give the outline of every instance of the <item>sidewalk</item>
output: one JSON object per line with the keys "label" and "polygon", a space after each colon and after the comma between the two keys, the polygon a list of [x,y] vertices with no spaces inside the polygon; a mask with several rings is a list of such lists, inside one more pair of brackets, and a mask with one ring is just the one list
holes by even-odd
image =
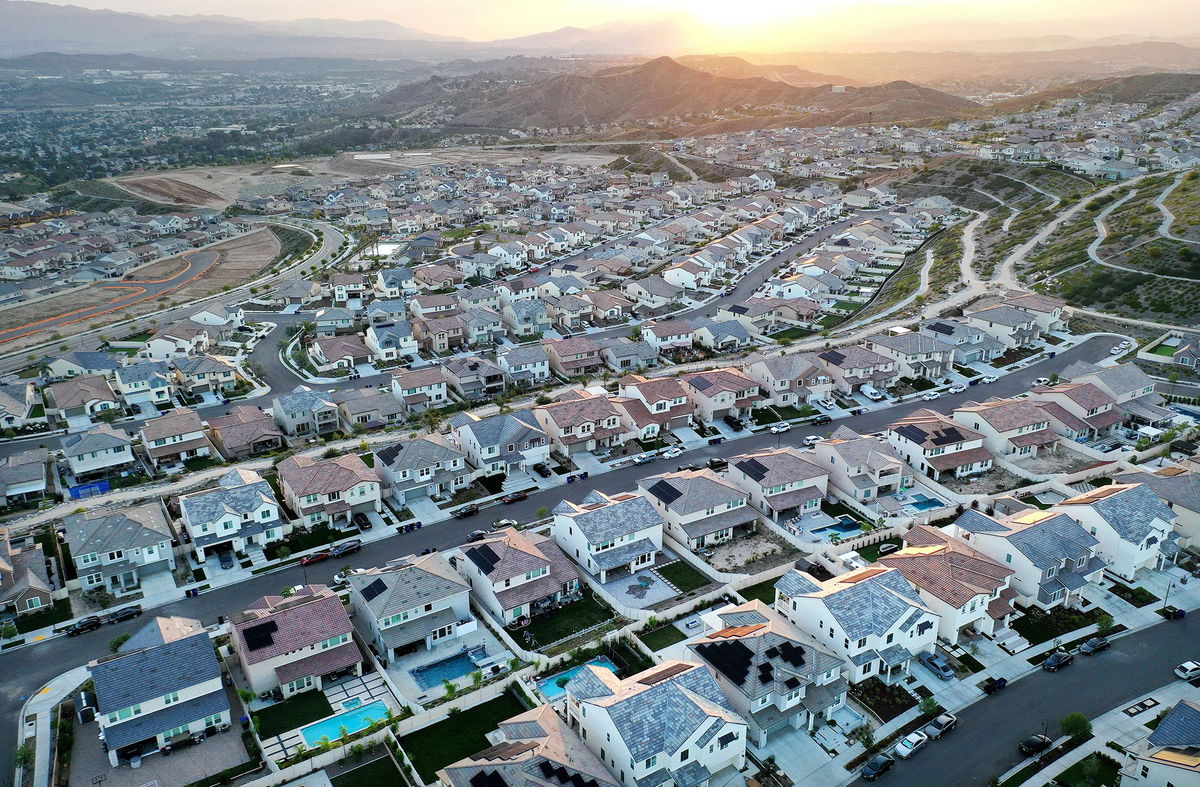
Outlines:
{"label": "sidewalk", "polygon": [[[87,666],[83,665],[58,675],[25,701],[21,714],[24,723],[19,724],[19,739],[21,746],[33,740],[32,745],[35,749],[34,780],[24,779],[26,783],[45,785],[50,784],[51,764],[51,745],[53,710],[58,703],[72,695],[75,690],[90,677]],[[34,717],[33,724],[29,722]]]}

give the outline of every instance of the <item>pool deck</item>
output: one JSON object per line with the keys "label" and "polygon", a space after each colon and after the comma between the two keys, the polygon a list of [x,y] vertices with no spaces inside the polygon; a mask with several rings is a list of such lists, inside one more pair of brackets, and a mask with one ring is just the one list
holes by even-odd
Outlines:
{"label": "pool deck", "polygon": [[[485,648],[489,658],[509,651],[508,647],[498,639],[482,624],[476,630],[438,643],[431,650],[421,650],[393,660],[387,667],[387,673],[408,704],[420,705],[442,697],[445,692],[444,686],[440,685],[426,689],[416,682],[410,671],[419,667],[451,657],[462,651],[464,646],[469,650],[481,646]],[[454,682],[461,687],[470,686],[471,680],[469,673]]]}
{"label": "pool deck", "polygon": [[[323,691],[338,716],[345,711],[344,704],[353,699],[359,700],[358,708],[376,701],[382,701],[395,712],[399,713],[399,706],[386,685],[383,677],[375,671],[360,677],[350,677],[324,687]],[[300,745],[309,746],[304,740],[299,727],[282,734],[262,741],[264,756],[272,760],[284,759],[298,752]],[[321,721],[317,720],[300,726],[306,727]]]}
{"label": "pool deck", "polygon": [[[677,596],[677,591],[655,572],[655,568],[677,561],[680,557],[665,547],[658,555],[653,566],[643,567],[633,574],[625,574],[617,579],[606,582],[602,586],[606,591],[623,603],[635,609],[645,609]],[[644,580],[645,586],[638,580]]]}

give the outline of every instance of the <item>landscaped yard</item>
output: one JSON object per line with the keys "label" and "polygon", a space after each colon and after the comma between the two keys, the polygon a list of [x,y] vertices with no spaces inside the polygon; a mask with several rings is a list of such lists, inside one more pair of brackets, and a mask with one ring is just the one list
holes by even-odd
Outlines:
{"label": "landscaped yard", "polygon": [[263,709],[252,714],[260,738],[264,740],[334,714],[334,712],[324,693],[318,690],[311,690],[295,695],[280,703]]}
{"label": "landscaped yard", "polygon": [[710,584],[711,580],[699,571],[682,560],[674,562],[654,570],[678,589],[681,594],[686,594]]}
{"label": "landscaped yard", "polygon": [[1106,614],[1102,609],[1094,607],[1085,612],[1061,607],[1057,607],[1048,612],[1036,607],[1029,607],[1023,615],[1012,622],[1012,628],[1024,637],[1032,645],[1043,643],[1073,632],[1085,626],[1096,623],[1099,618]]}
{"label": "landscaped yard", "polygon": [[573,602],[561,608],[534,616],[527,629],[533,634],[539,646],[544,647],[569,637],[574,634],[611,619],[613,615],[612,610],[590,594],[578,601]]}
{"label": "landscaped yard", "polygon": [[1096,787],[1101,785],[1111,787],[1117,785],[1120,780],[1118,775],[1119,765],[1115,760],[1096,751],[1068,768],[1055,778],[1055,783],[1069,787]]}
{"label": "landscaped yard", "polygon": [[880,542],[859,548],[856,550],[861,557],[868,562],[874,562],[878,560],[880,547],[886,544],[891,544],[902,545],[902,539],[898,537],[893,537]]}
{"label": "landscaped yard", "polygon": [[17,617],[16,626],[20,633],[26,633],[69,620],[73,617],[69,599],[61,599],[55,601],[52,607],[45,608],[41,611]]}
{"label": "landscaped yard", "polygon": [[212,456],[196,457],[184,460],[184,465],[189,472],[198,472],[220,464],[222,463],[219,458]]}
{"label": "landscaped yard", "polygon": [[509,692],[497,698],[455,714],[440,722],[402,737],[399,741],[424,783],[431,784],[437,781],[436,770],[490,747],[486,734],[496,729],[500,722],[524,712],[525,706]]}
{"label": "landscaped yard", "polygon": [[877,677],[873,676],[850,687],[850,694],[861,704],[869,708],[885,723],[895,718],[917,704],[917,700],[902,686],[886,684]]}
{"label": "landscaped yard", "polygon": [[1158,344],[1151,352],[1151,354],[1172,358],[1178,350],[1177,346],[1174,347],[1163,344]]}
{"label": "landscaped yard", "polygon": [[1143,607],[1160,600],[1160,598],[1151,592],[1141,587],[1131,587],[1119,582],[1114,581],[1110,589],[1113,594],[1133,605],[1137,607]]}
{"label": "landscaped yard", "polygon": [[744,599],[751,600],[757,599],[768,605],[773,604],[775,599],[775,585],[778,579],[772,579],[766,581],[751,585],[742,589],[738,592]]}
{"label": "landscaped yard", "polygon": [[274,543],[264,547],[264,552],[268,559],[273,560],[280,557],[279,550],[283,547],[289,549],[291,554],[326,545],[343,535],[323,525],[318,525],[306,532],[295,530],[286,537],[283,541]]}
{"label": "landscaped yard", "polygon": [[375,787],[379,785],[401,783],[399,771],[390,758],[386,755],[331,779],[332,787]]}
{"label": "landscaped yard", "polygon": [[793,340],[807,337],[813,335],[813,331],[798,327],[793,326],[771,335],[772,338],[778,341],[783,340]]}
{"label": "landscaped yard", "polygon": [[638,635],[644,644],[653,651],[657,652],[676,643],[683,641],[687,638],[678,628],[669,624],[652,630],[644,632]]}

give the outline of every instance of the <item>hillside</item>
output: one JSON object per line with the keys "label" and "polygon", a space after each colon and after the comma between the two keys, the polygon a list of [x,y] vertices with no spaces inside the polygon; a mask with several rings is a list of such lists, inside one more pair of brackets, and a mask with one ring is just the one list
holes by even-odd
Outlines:
{"label": "hillside", "polygon": [[1123,103],[1143,103],[1153,109],[1200,91],[1200,73],[1155,73],[1116,78],[1083,81],[1070,83],[1057,88],[1014,99],[993,106],[1000,110],[1024,109],[1049,101],[1056,101],[1066,98],[1082,98],[1089,101]]}
{"label": "hillside", "polygon": [[770,65],[757,65],[737,56],[701,55],[687,55],[676,58],[677,62],[688,67],[723,77],[738,78],[760,77],[773,81],[785,82],[792,85],[803,87],[826,85],[857,85],[862,83],[846,77],[821,73],[786,64]]}

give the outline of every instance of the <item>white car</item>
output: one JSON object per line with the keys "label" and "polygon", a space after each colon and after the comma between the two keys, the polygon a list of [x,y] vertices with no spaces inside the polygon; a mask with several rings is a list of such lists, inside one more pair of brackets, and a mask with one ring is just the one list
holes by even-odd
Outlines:
{"label": "white car", "polygon": [[1110,349],[1109,354],[1112,355],[1118,355],[1124,352],[1125,348],[1121,346],[1115,346]]}
{"label": "white car", "polygon": [[1200,677],[1200,662],[1194,661],[1186,661],[1175,668],[1174,673],[1180,678],[1189,681]]}
{"label": "white car", "polygon": [[804,438],[803,441],[806,446],[813,446],[820,442],[824,441],[824,437],[820,435],[809,435]]}
{"label": "white car", "polygon": [[914,731],[897,743],[894,749],[894,754],[901,759],[908,759],[927,744],[929,739],[922,731]]}
{"label": "white car", "polygon": [[820,399],[815,402],[818,406],[824,409],[832,409],[836,407],[836,403],[832,399],[828,398],[823,398],[825,399]]}
{"label": "white car", "polygon": [[663,451],[662,456],[669,459],[677,458],[683,454],[683,449],[678,446],[673,446]]}
{"label": "white car", "polygon": [[1046,377],[1039,377],[1034,380],[1033,385],[1038,386],[1045,386],[1050,385],[1050,379]]}
{"label": "white car", "polygon": [[788,431],[792,428],[790,423],[783,422],[772,425],[770,428],[771,433],[776,434],[780,434]]}
{"label": "white car", "polygon": [[960,384],[956,384],[951,386],[947,389],[947,393],[954,394],[960,393],[966,390],[966,386]]}
{"label": "white car", "polygon": [[926,401],[932,401],[941,397],[941,393],[936,391],[930,391],[923,395],[922,399]]}
{"label": "white car", "polygon": [[998,377],[994,375],[986,375],[981,378],[980,382],[984,384],[990,384],[998,381]]}

